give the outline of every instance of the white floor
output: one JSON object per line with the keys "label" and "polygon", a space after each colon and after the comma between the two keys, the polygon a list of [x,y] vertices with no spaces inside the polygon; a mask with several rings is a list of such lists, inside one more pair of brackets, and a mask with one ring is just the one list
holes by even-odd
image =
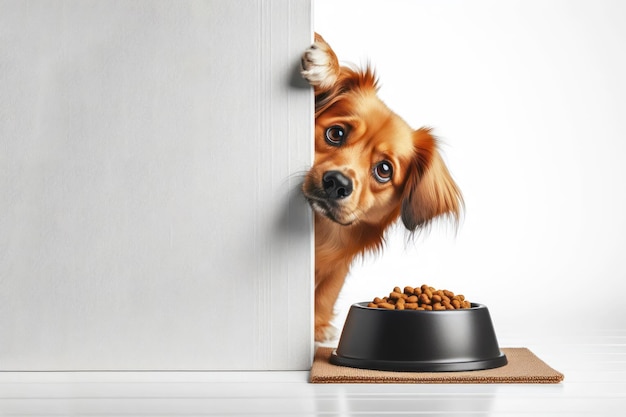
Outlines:
{"label": "white floor", "polygon": [[308,383],[308,372],[84,372],[0,373],[0,416],[198,416],[345,416],[352,415],[391,416],[395,415],[480,416],[490,415],[497,416],[579,416],[623,415],[626,408],[626,330],[597,329],[583,334],[540,335],[531,341],[528,335],[499,334],[500,345],[504,347],[524,346],[529,348],[550,365],[565,374],[565,382],[554,385],[421,385],[355,384],[318,385]]}

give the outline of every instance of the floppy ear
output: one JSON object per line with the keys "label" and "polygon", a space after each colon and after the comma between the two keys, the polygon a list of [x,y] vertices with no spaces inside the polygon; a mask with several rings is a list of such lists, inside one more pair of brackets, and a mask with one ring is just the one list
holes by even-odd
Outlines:
{"label": "floppy ear", "polygon": [[424,228],[435,218],[443,215],[454,219],[457,225],[460,217],[463,205],[463,199],[458,187],[452,178],[437,149],[436,139],[430,133],[430,129],[419,129],[414,134],[415,153],[404,188],[401,215],[402,220],[407,229],[413,231]]}

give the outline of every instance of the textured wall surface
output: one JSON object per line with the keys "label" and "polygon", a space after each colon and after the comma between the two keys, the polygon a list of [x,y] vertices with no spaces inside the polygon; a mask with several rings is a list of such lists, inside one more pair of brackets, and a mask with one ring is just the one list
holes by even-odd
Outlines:
{"label": "textured wall surface", "polygon": [[0,270],[0,369],[309,369],[312,349],[311,217],[303,201],[297,197],[298,175],[311,163],[312,101],[310,89],[294,80],[300,53],[311,41],[310,2],[266,1],[233,2],[224,0],[115,2],[79,1],[0,1]]}

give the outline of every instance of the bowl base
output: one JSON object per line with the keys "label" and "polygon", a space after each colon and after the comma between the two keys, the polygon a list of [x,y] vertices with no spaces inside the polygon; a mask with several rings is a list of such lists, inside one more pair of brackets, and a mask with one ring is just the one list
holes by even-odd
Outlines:
{"label": "bowl base", "polygon": [[472,371],[496,368],[506,365],[508,362],[506,356],[502,353],[497,357],[484,360],[456,362],[409,361],[400,361],[378,360],[351,358],[337,355],[336,349],[331,355],[330,362],[335,365],[364,369],[401,372],[449,372]]}

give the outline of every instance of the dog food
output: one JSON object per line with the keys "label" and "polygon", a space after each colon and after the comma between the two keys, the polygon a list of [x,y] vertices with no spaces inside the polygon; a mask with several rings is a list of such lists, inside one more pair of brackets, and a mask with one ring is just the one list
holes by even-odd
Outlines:
{"label": "dog food", "polygon": [[471,303],[464,298],[463,294],[456,295],[452,292],[447,290],[438,290],[425,284],[420,287],[415,287],[406,286],[403,290],[396,286],[388,297],[381,298],[377,297],[367,305],[368,307],[395,310],[434,310],[432,311],[462,309],[471,307]]}

